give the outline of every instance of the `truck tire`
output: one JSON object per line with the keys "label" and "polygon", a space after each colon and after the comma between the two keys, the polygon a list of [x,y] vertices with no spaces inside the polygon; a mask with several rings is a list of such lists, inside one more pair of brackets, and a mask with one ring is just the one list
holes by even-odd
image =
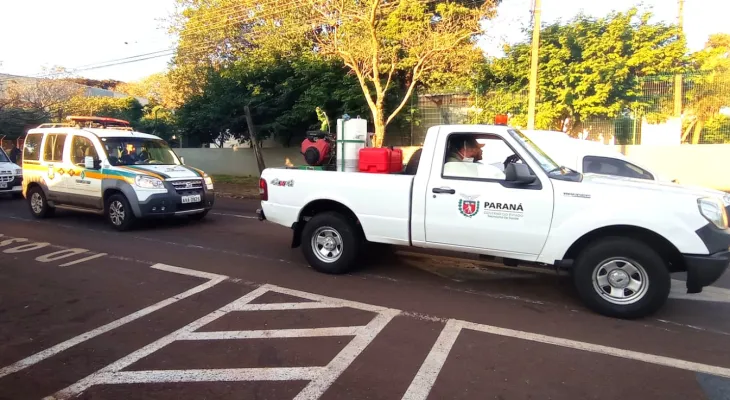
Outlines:
{"label": "truck tire", "polygon": [[573,279],[577,292],[587,307],[600,314],[611,317],[629,319],[640,318],[650,315],[663,306],[669,295],[671,282],[666,263],[658,253],[646,244],[638,240],[624,237],[606,237],[590,243],[578,256],[574,265]]}
{"label": "truck tire", "polygon": [[55,212],[55,208],[50,206],[49,205],[43,189],[37,186],[34,186],[27,191],[27,200],[30,211],[33,217],[40,219],[52,216]]}
{"label": "truck tire", "polygon": [[105,215],[107,220],[113,228],[119,231],[125,231],[131,229],[133,226],[135,221],[135,217],[127,198],[122,194],[118,193],[109,197],[105,209]]}
{"label": "truck tire", "polygon": [[303,253],[307,261],[312,268],[319,272],[330,274],[342,274],[352,271],[362,248],[363,242],[360,238],[359,232],[354,224],[341,214],[334,212],[326,212],[314,215],[303,228],[301,240]]}

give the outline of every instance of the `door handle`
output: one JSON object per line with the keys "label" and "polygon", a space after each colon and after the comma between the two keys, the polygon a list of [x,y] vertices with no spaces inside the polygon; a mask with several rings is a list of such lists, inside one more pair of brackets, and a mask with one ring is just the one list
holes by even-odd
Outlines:
{"label": "door handle", "polygon": [[433,193],[442,194],[455,194],[456,191],[454,189],[448,188],[433,188],[432,191]]}

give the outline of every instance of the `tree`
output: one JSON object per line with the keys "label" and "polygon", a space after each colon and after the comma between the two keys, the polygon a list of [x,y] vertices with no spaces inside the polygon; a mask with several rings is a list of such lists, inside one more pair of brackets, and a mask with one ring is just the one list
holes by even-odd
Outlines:
{"label": "tree", "polygon": [[124,83],[119,84],[115,90],[132,96],[145,98],[155,105],[159,105],[169,110],[176,109],[182,104],[182,96],[175,88],[167,73],[157,73],[151,75],[136,82]]}
{"label": "tree", "polygon": [[[394,3],[376,0],[331,2],[327,0],[306,0],[302,9],[305,20],[311,21],[315,45],[322,55],[340,58],[356,76],[372,116],[375,130],[374,145],[380,147],[385,136],[385,130],[409,101],[415,87],[426,80],[431,74],[443,70],[445,60],[455,55],[476,51],[473,40],[480,32],[479,23],[482,19],[492,15],[497,2],[493,0],[469,3],[439,2],[434,5],[416,0],[401,0]],[[405,93],[392,110],[386,110],[386,97],[393,84],[397,72],[403,72],[407,81]]]}
{"label": "tree", "polygon": [[[640,78],[661,73],[673,74],[682,71],[685,61],[686,48],[683,38],[677,36],[676,26],[660,23],[650,23],[651,13],[640,13],[635,7],[625,12],[615,12],[604,18],[592,18],[581,14],[565,24],[557,23],[541,27],[538,87],[539,100],[537,126],[542,129],[559,128],[566,119],[572,121],[572,130],[580,130],[582,121],[595,117],[617,117],[633,110],[649,106],[643,102]],[[518,93],[526,90],[529,82],[530,42],[526,41],[507,48],[506,57],[490,61],[488,70],[483,73],[481,86],[486,90],[510,93]],[[512,111],[519,115],[526,113],[526,97],[518,103],[513,105]]]}
{"label": "tree", "polygon": [[392,123],[408,102],[416,86],[420,84],[442,84],[450,80],[449,69],[467,75],[471,61],[481,56],[472,39],[480,33],[479,20],[492,15],[499,0],[430,3],[413,0],[390,2],[378,0],[331,2],[323,0],[308,0],[279,3],[263,3],[253,0],[177,0],[180,9],[170,28],[180,37],[171,77],[186,97],[201,95],[210,68],[223,71],[242,57],[295,59],[311,57],[340,60],[353,74],[373,118],[377,145],[382,144],[386,126]]}
{"label": "tree", "polygon": [[221,143],[230,138],[248,140],[248,129],[243,108],[249,105],[259,139],[274,137],[287,147],[295,137],[300,137],[317,123],[316,107],[320,107],[327,115],[336,115],[346,112],[353,114],[361,113],[367,110],[354,77],[348,75],[340,63],[307,57],[296,60],[274,58],[270,59],[254,58],[243,59],[222,71],[210,69],[206,78],[204,89],[200,95],[193,96],[182,106],[177,114],[179,127],[201,143]]}
{"label": "tree", "polygon": [[76,96],[59,106],[60,117],[72,115],[94,115],[121,119],[129,121],[134,127],[138,127],[143,114],[143,108],[139,101],[132,97],[123,98],[103,97],[94,97]]}
{"label": "tree", "polygon": [[[703,50],[698,51],[692,55],[692,62],[693,70],[699,72],[690,78],[686,94],[687,102],[685,113],[689,116],[687,125],[682,140],[685,140],[692,133],[691,144],[697,144],[701,141],[703,130],[709,121],[713,125],[727,125],[726,118],[718,115],[721,108],[730,106],[730,34],[715,34],[710,36]],[[708,136],[706,141],[723,143],[725,138],[721,135]]]}

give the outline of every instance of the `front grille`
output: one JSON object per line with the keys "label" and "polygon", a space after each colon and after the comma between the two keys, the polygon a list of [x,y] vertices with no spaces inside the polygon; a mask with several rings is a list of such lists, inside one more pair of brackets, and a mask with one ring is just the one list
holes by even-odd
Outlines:
{"label": "front grille", "polygon": [[190,192],[198,191],[202,190],[203,186],[203,181],[200,179],[194,179],[192,180],[185,180],[171,181],[171,183],[175,189],[179,194],[193,194]]}
{"label": "front grille", "polygon": [[0,182],[10,182],[14,180],[14,177],[12,176],[1,176],[0,174]]}

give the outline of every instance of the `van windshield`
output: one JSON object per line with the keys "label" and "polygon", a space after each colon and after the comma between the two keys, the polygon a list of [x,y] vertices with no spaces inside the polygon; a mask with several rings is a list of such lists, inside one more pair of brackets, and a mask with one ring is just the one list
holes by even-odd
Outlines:
{"label": "van windshield", "polygon": [[9,163],[10,161],[8,157],[2,148],[0,148],[0,163]]}
{"label": "van windshield", "polygon": [[101,139],[110,164],[114,166],[135,165],[153,164],[158,165],[180,165],[181,163],[176,155],[166,142],[160,139],[155,139],[128,137],[108,137]]}

